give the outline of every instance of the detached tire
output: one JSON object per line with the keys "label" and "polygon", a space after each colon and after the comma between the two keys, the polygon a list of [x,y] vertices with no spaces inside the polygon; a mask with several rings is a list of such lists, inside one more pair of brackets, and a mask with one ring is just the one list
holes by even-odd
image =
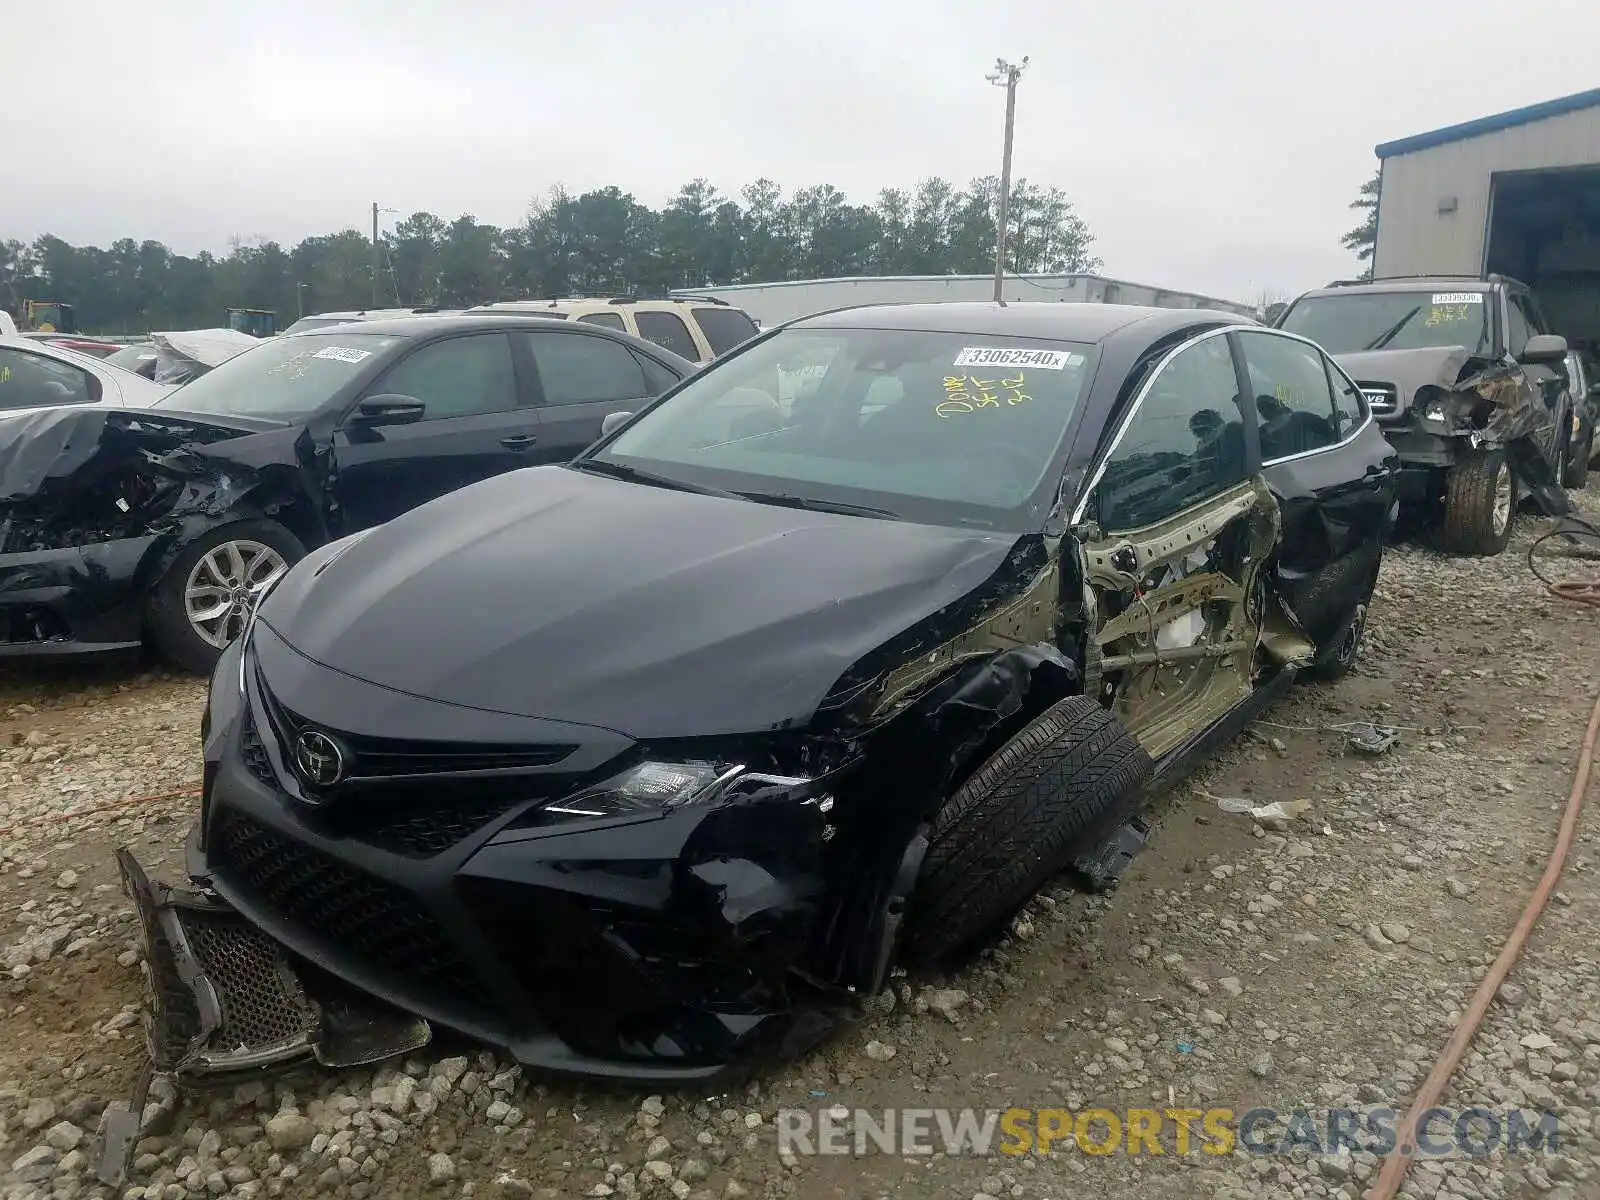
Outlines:
{"label": "detached tire", "polygon": [[1110,836],[1109,819],[1152,770],[1152,760],[1110,712],[1088,697],[1069,697],[1052,707],[1018,732],[957,789],[936,814],[925,859],[908,914],[905,951],[910,960],[926,963],[950,957],[968,949],[1007,919],[1052,876],[1061,871],[1098,836]]}
{"label": "detached tire", "polygon": [[[183,549],[154,588],[147,604],[146,623],[149,637],[162,656],[183,669],[208,676],[229,641],[240,633],[252,601],[250,591],[305,556],[305,547],[288,529],[268,519],[240,521],[209,531]],[[215,609],[220,615],[206,618]]]}
{"label": "detached tire", "polygon": [[1508,544],[1515,516],[1516,478],[1511,462],[1503,447],[1477,451],[1448,471],[1445,488],[1445,514],[1440,539],[1445,549],[1457,554],[1487,556],[1498,555]]}

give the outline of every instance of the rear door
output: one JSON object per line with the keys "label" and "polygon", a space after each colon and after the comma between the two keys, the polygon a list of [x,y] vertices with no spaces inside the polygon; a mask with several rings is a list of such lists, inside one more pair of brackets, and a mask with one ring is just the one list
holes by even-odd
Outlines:
{"label": "rear door", "polygon": [[1253,415],[1239,404],[1239,378],[1227,332],[1213,329],[1172,351],[1146,380],[1123,415],[1076,518],[1088,538],[1084,548],[1088,582],[1096,609],[1087,666],[1089,686],[1155,758],[1197,736],[1251,693],[1258,626],[1251,602],[1261,565],[1273,547],[1276,529],[1275,504],[1260,474]]}
{"label": "rear door", "polygon": [[1360,389],[1313,343],[1275,331],[1248,330],[1237,333],[1246,385],[1256,410],[1263,474],[1278,504],[1282,530],[1273,569],[1275,590],[1300,628],[1319,645],[1332,638],[1372,587],[1395,506],[1396,455],[1370,418]]}
{"label": "rear door", "polygon": [[600,436],[603,419],[613,412],[632,412],[679,380],[676,372],[617,339],[581,330],[576,323],[563,327],[524,331],[514,335],[539,405],[539,442],[526,456],[532,462],[554,463],[568,461]]}
{"label": "rear door", "polygon": [[389,367],[363,392],[361,399],[392,394],[410,397],[426,405],[422,421],[368,428],[348,414],[334,438],[336,496],[347,532],[389,520],[420,504],[471,483],[529,463],[539,435],[537,414],[518,375],[510,333],[483,331],[426,342]]}

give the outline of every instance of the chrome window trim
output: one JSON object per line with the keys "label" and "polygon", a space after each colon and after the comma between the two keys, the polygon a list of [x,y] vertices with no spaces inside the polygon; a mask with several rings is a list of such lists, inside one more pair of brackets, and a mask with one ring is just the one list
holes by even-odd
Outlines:
{"label": "chrome window trim", "polygon": [[1207,331],[1176,346],[1165,355],[1140,389],[1120,423],[1112,441],[1098,461],[1073,511],[1070,525],[1081,524],[1094,490],[1099,484],[1110,460],[1120,446],[1128,428],[1140,410],[1149,392],[1175,358],[1192,347],[1211,338],[1238,333],[1253,333],[1296,341],[1309,346],[1348,382],[1358,395],[1363,418],[1349,433],[1330,445],[1261,462],[1261,469],[1336,450],[1348,445],[1374,422],[1375,418],[1364,393],[1347,371],[1315,341],[1299,335],[1258,324],[1235,324]]}
{"label": "chrome window trim", "polygon": [[[1212,338],[1219,337],[1244,329],[1263,329],[1259,324],[1235,324],[1205,331],[1173,348],[1162,358],[1138,392],[1123,417],[1111,442],[1099,459],[1073,510],[1069,524],[1075,526],[1081,523],[1095,489],[1101,481],[1110,460],[1119,448],[1130,425],[1139,412],[1150,391],[1176,357],[1193,347]],[[1233,365],[1231,348],[1228,361]]]}
{"label": "chrome window trim", "polygon": [[1335,358],[1314,341],[1296,334],[1274,330],[1257,330],[1253,332],[1265,332],[1283,338],[1300,342],[1310,347],[1351,385],[1358,397],[1363,419],[1347,434],[1334,443],[1314,449],[1263,461],[1261,465],[1262,469],[1339,449],[1354,441],[1375,419],[1370,404],[1360,386],[1338,363]]}

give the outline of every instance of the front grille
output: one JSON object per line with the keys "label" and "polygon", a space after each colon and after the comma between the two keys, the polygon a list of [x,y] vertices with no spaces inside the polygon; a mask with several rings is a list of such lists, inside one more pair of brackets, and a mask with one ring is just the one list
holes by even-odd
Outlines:
{"label": "front grille", "polygon": [[218,875],[250,895],[258,903],[300,927],[335,951],[349,955],[389,976],[405,989],[416,989],[486,1008],[492,1003],[468,964],[454,949],[445,930],[410,892],[362,872],[281,834],[246,815],[225,807],[218,812],[209,846]]}
{"label": "front grille", "polygon": [[404,802],[350,814],[351,836],[377,848],[407,857],[424,858],[435,856],[453,847],[522,802],[523,796],[489,796],[474,799],[464,798],[458,801],[440,800],[408,804]]}
{"label": "front grille", "polygon": [[1358,384],[1366,399],[1369,408],[1374,415],[1393,413],[1397,407],[1397,393],[1393,386],[1380,383],[1362,382]]}
{"label": "front grille", "polygon": [[265,747],[262,742],[252,715],[247,705],[243,718],[241,732],[241,756],[248,772],[257,780],[274,788],[278,786],[277,777]]}
{"label": "front grille", "polygon": [[308,1036],[305,1002],[277,947],[265,934],[236,917],[219,917],[190,911],[182,917],[184,931],[206,975],[214,982],[222,1019],[212,1042],[219,1050],[258,1050]]}
{"label": "front grille", "polygon": [[550,767],[569,756],[578,748],[571,744],[541,743],[513,745],[423,741],[357,735],[320,725],[282,705],[272,694],[258,669],[255,680],[266,707],[266,716],[278,738],[287,762],[292,760],[292,745],[300,733],[310,728],[335,737],[346,752],[348,779],[371,779],[493,771],[510,772]]}

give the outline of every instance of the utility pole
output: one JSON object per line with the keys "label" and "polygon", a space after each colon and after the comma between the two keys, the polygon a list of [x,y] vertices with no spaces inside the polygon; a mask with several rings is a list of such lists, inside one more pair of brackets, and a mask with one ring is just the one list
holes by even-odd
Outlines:
{"label": "utility pole", "polygon": [[1006,95],[1003,159],[998,201],[994,286],[994,302],[1003,302],[1003,284],[1012,160],[1016,89],[1022,73],[1030,59],[1025,55],[1019,64],[1013,65],[1002,58],[997,59],[994,71],[986,77],[993,85],[1006,87]]}
{"label": "utility pole", "polygon": [[371,204],[372,238],[372,296],[371,307],[375,309],[379,307],[379,294],[381,271],[381,254],[379,236],[379,205],[376,201]]}
{"label": "utility pole", "polygon": [[371,307],[375,309],[380,307],[380,291],[382,268],[382,247],[379,230],[379,213],[396,213],[400,210],[389,208],[381,208],[377,202],[373,202],[371,206],[372,236],[372,296]]}

